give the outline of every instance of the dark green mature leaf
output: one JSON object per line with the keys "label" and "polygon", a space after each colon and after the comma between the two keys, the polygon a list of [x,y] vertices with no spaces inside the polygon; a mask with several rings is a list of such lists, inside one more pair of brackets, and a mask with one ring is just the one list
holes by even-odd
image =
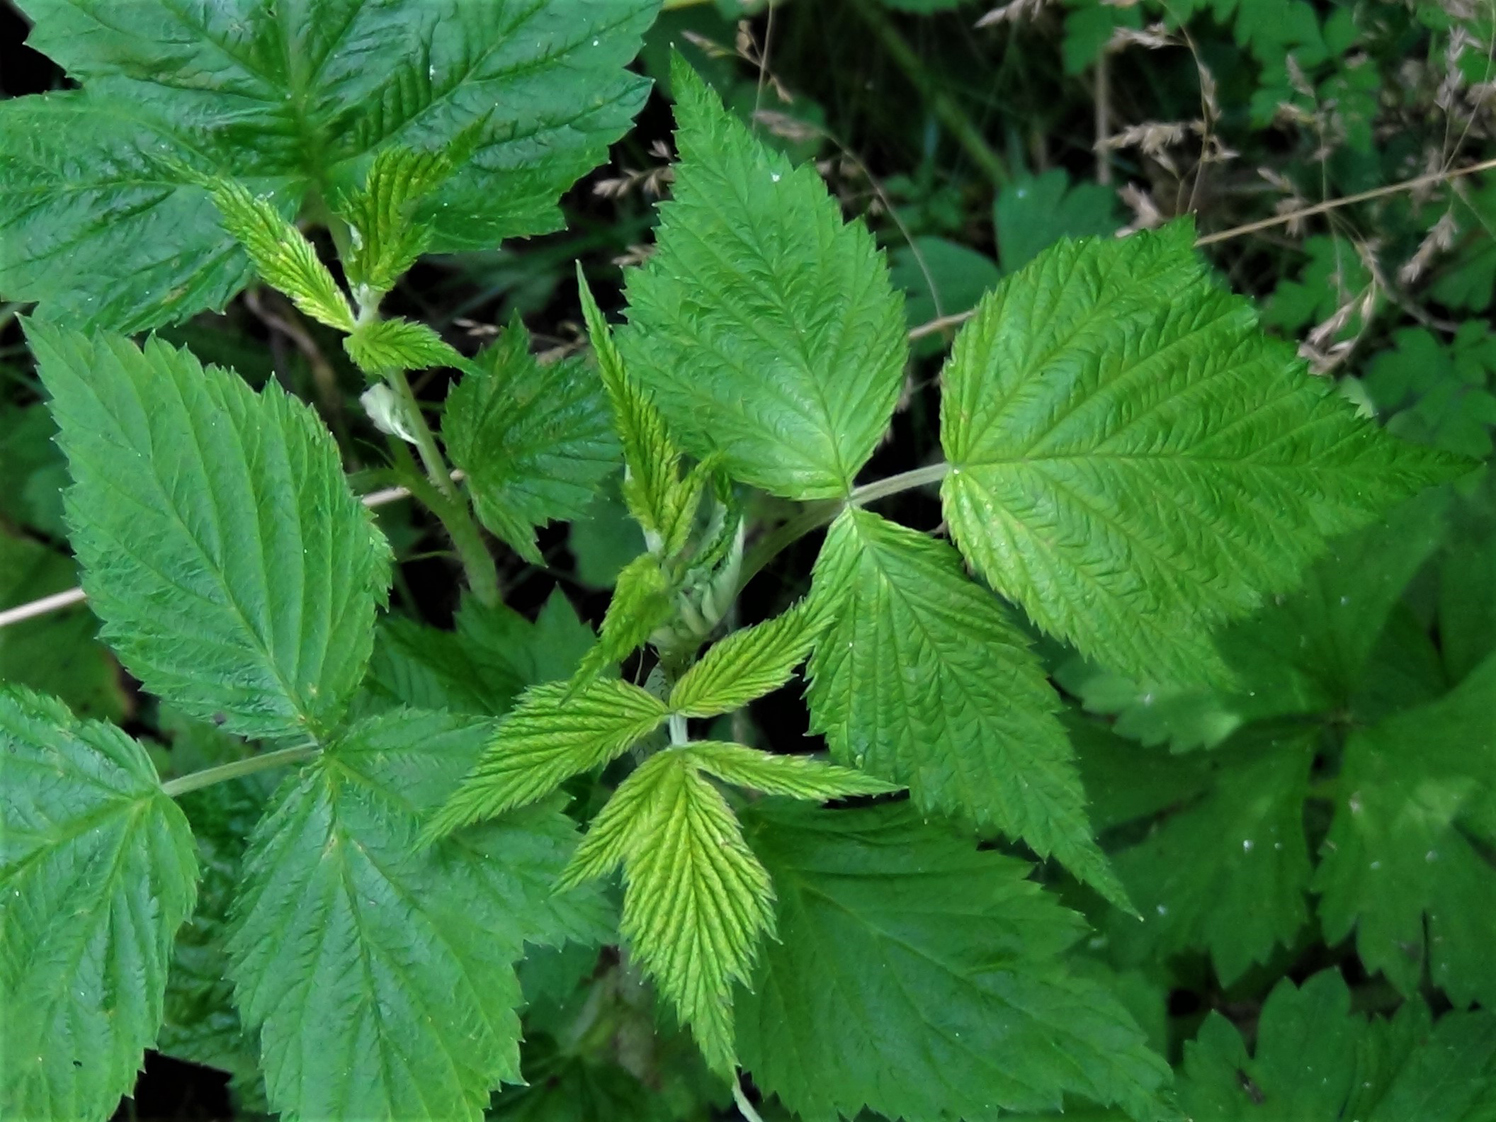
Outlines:
{"label": "dark green mature leaf", "polygon": [[332,1118],[385,1119],[480,1119],[494,1086],[519,1080],[519,991],[513,968],[527,941],[541,945],[601,934],[603,913],[596,896],[554,896],[552,887],[573,843],[574,828],[554,806],[537,807],[425,848],[416,844],[424,818],[441,803],[493,733],[491,722],[404,710],[359,724],[285,785],[278,805],[257,828],[246,861],[246,881],[230,946],[238,1005],[248,1026],[259,1031],[270,1103],[289,1121]]}
{"label": "dark green mature leaf", "polygon": [[486,526],[534,563],[540,563],[533,528],[553,520],[581,518],[601,489],[602,480],[619,465],[619,450],[602,386],[578,359],[566,359],[542,366],[530,353],[530,335],[516,318],[495,344],[477,355],[447,399],[442,431],[454,464],[465,471],[478,514]]}
{"label": "dark green mature leaf", "polygon": [[1061,239],[1113,234],[1121,225],[1116,191],[1100,184],[1081,182],[1072,186],[1067,171],[1055,167],[1037,176],[1025,175],[998,193],[993,212],[1000,261],[1004,271],[1012,272],[1024,266],[1042,251]]}
{"label": "dark green mature leaf", "polygon": [[166,797],[144,748],[111,725],[76,720],[58,701],[12,687],[0,691],[0,867],[0,1005],[4,1011],[4,1047],[0,1049],[0,1116],[17,1119],[105,1118],[134,1083],[136,1072],[160,1025],[173,935],[194,906],[197,874],[191,832],[180,810]]}
{"label": "dark green mature leaf", "polygon": [[1490,656],[1444,698],[1397,714],[1349,737],[1337,785],[1336,810],[1312,887],[1321,894],[1319,911],[1327,939],[1333,943],[1355,930],[1358,955],[1370,970],[1379,970],[1404,993],[1418,993],[1426,962],[1433,981],[1457,1004],[1496,1005],[1496,964],[1487,952],[1489,931],[1496,930],[1496,874],[1489,857],[1496,833],[1496,656]]}
{"label": "dark green mature leaf", "polygon": [[373,637],[375,611],[387,588],[389,551],[367,511],[349,491],[332,437],[310,409],[272,384],[258,396],[239,378],[152,338],[143,351],[121,337],[84,335],[33,323],[27,328],[75,479],[67,498],[73,542],[93,609],[104,622],[104,636],[148,689],[200,719],[221,721],[226,729],[248,736],[318,735],[335,725],[364,672]]}
{"label": "dark green mature leaf", "polygon": [[886,266],[865,227],[843,225],[839,210],[812,167],[793,168],[784,157],[762,146],[688,67],[677,60],[673,72],[680,156],[671,201],[661,207],[657,254],[627,279],[629,325],[618,342],[631,371],[642,379],[687,449],[699,455],[719,449],[730,474],[777,494],[797,499],[844,495],[888,424],[902,380],[907,348],[901,298],[891,288]]}
{"label": "dark green mature leaf", "polygon": [[851,811],[831,811],[760,802],[747,815],[749,841],[769,869],[779,896],[777,941],[768,944],[749,985],[738,997],[738,1051],[757,1083],[809,1122],[856,1116],[864,1106],[892,1118],[995,1120],[1004,1110],[1052,1110],[1069,1093],[1121,1105],[1135,1118],[1153,1120],[1165,1114],[1155,1096],[1169,1074],[1120,1005],[1098,984],[1068,975],[1058,955],[1085,935],[1085,924],[1024,877],[1028,866],[923,823],[908,803]]}
{"label": "dark green mature leaf", "polygon": [[1076,645],[1086,656],[1139,679],[1190,682],[1225,675],[1209,637],[1211,625],[1249,613],[1265,595],[1290,589],[1301,568],[1324,550],[1324,538],[1362,526],[1420,488],[1466,471],[1467,463],[1443,453],[1399,442],[1363,420],[1324,383],[1307,377],[1288,344],[1262,336],[1248,303],[1217,288],[1202,275],[1188,221],[1120,241],[1080,241],[1056,246],[992,292],[958,338],[946,371],[941,434],[951,469],[942,486],[946,515],[964,553],[999,591],[1018,601],[1041,628]]}
{"label": "dark green mature leaf", "polygon": [[206,193],[169,169],[172,158],[202,174],[231,174],[272,195],[287,216],[312,192],[336,198],[361,183],[373,153],[388,145],[435,152],[460,139],[471,152],[458,170],[423,201],[416,215],[434,230],[430,248],[439,251],[491,247],[505,238],[559,227],[556,199],[575,179],[597,163],[643,101],[645,82],[624,70],[659,0],[559,0],[535,5],[503,0],[457,0],[437,7],[423,1],[323,0],[319,3],[268,6],[257,0],[231,0],[203,7],[166,0],[23,0],[36,25],[29,42],[61,63],[86,89],[0,104],[0,234],[9,249],[0,268],[0,288],[11,299],[40,299],[42,315],[76,324],[139,330],[222,305],[248,278],[247,260],[217,223]]}
{"label": "dark green mature leaf", "polygon": [[965,575],[958,555],[949,546],[854,507],[834,522],[816,566],[812,595],[833,615],[811,658],[809,699],[814,729],[826,734],[834,758],[909,787],[915,802],[925,810],[956,814],[1022,839],[1043,856],[1052,855],[1113,899],[1126,898],[1092,839],[1084,808],[1084,794],[1063,729],[1054,715],[1059,703],[1039,664],[997,600]]}
{"label": "dark green mature leaf", "polygon": [[1268,997],[1256,1026],[1256,1048],[1250,1057],[1238,1031],[1219,1012],[1211,1012],[1194,1041],[1187,1044],[1178,1097],[1189,1116],[1202,1122],[1235,1122],[1239,1120],[1324,1122],[1363,1118],[1366,1122],[1484,1122],[1496,1100],[1496,1016],[1488,1012],[1446,1015],[1434,1026],[1421,999],[1406,1003],[1391,1021],[1367,1020],[1351,1012],[1351,994],[1338,973],[1324,970],[1297,987],[1285,979]]}
{"label": "dark green mature leaf", "polygon": [[438,837],[467,824],[544,798],[568,778],[613,760],[664,722],[668,711],[659,699],[632,684],[614,679],[595,679],[575,689],[564,681],[530,688],[500,726],[474,770],[431,822],[427,837]]}

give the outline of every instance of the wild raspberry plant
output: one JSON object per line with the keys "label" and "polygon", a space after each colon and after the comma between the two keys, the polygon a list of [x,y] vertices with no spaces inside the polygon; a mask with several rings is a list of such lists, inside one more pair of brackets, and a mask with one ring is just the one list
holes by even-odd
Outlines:
{"label": "wild raspberry plant", "polygon": [[[71,469],[66,517],[90,602],[122,664],[202,741],[208,767],[163,783],[142,742],[23,688],[0,693],[5,798],[0,940],[5,1039],[0,1114],[15,1119],[108,1118],[151,1046],[230,1069],[287,1119],[478,1119],[498,1086],[522,1081],[519,1010],[567,949],[616,945],[698,1046],[713,1085],[751,1115],[741,1073],[800,1117],[984,1118],[1090,1100],[1143,1120],[1297,1100],[1273,1050],[1314,1019],[1347,1081],[1386,1025],[1352,1017],[1343,981],[1324,973],[1269,998],[1255,1059],[1224,1019],[1203,1028],[1178,1089],[1114,987],[1070,954],[1088,926],[1008,850],[1028,850],[1097,894],[1099,925],[1136,925],[1148,876],[1118,875],[1089,817],[1081,770],[1114,784],[1099,793],[1111,824],[1125,762],[1063,709],[1021,619],[1110,674],[1218,702],[1251,681],[1235,646],[1264,598],[1290,595],[1330,539],[1374,524],[1402,500],[1469,470],[1465,461],[1388,437],[1258,330],[1252,308],[1207,275],[1187,221],[1127,239],[1062,242],[993,289],[958,336],[943,372],[942,463],[859,484],[904,384],[907,322],[870,234],[841,215],[814,172],[767,149],[683,63],[672,73],[680,158],[649,262],[627,274],[625,323],[614,329],[580,282],[592,357],[540,364],[520,323],[469,359],[424,324],[381,314],[381,301],[422,253],[482,247],[557,225],[556,197],[626,129],[646,90],[625,68],[655,11],[649,2],[461,0],[438,18],[419,0],[185,6],[178,0],[25,0],[37,45],[66,65],[82,89],[0,104],[4,293],[37,304],[25,327]],[[223,304],[256,277],[341,337],[390,443],[391,469],[442,522],[462,562],[467,586],[455,633],[385,619],[392,551],[345,478],[337,443],[309,406],[142,333]],[[533,625],[503,608],[489,538],[537,560],[535,527],[578,517],[621,465],[623,499],[647,546],[623,571],[596,637],[555,601]],[[1391,1024],[1393,1058],[1339,1098],[1384,1110],[1455,1085],[1438,1066],[1452,1050],[1488,1066],[1496,1044],[1489,1013],[1431,1018],[1417,998]],[[763,750],[697,730],[790,683],[803,663],[812,722],[831,759]],[[737,594],[777,547],[827,526],[804,597],[776,618],[723,633]],[[1374,846],[1355,804],[1315,877],[1324,921],[1379,948],[1353,848]],[[1226,936],[1207,924],[1158,937],[1212,952],[1223,974],[1264,959],[1295,929]],[[938,483],[952,542],[894,523],[873,509],[887,495]],[[1452,744],[1489,710],[1496,672],[1487,658],[1438,710]],[[1481,772],[1464,757],[1426,765],[1446,833]],[[1388,821],[1402,814],[1379,749],[1380,727],[1347,750]],[[807,508],[750,555],[746,497],[757,490]],[[1224,765],[1245,772],[1304,757],[1256,727]],[[433,367],[460,372],[433,432],[407,377]],[[1434,976],[1455,1005],[1492,1001],[1489,971],[1444,978]],[[341,280],[302,231],[329,228]],[[593,1009],[561,1035],[612,1031]],[[1206,807],[1238,809],[1225,780]],[[621,909],[603,883],[622,870]]]}

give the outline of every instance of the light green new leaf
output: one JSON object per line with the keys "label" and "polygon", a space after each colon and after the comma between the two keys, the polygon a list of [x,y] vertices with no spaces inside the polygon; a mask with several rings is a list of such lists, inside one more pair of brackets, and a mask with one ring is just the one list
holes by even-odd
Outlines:
{"label": "light green new leaf", "polygon": [[580,519],[599,492],[603,480],[618,464],[618,445],[612,433],[607,405],[593,377],[577,359],[566,359],[542,366],[530,353],[530,336],[516,317],[496,342],[464,367],[464,377],[449,393],[443,420],[443,435],[454,464],[463,470],[478,513],[485,525],[534,564],[542,561],[534,542],[534,528],[550,521]]}
{"label": "light green new leaf", "polygon": [[907,348],[901,295],[893,291],[886,266],[868,231],[861,224],[844,225],[838,207],[811,166],[797,168],[758,141],[679,58],[672,69],[681,162],[676,166],[672,200],[662,205],[656,253],[626,280],[629,324],[618,343],[631,371],[642,379],[686,449],[700,456],[719,449],[729,474],[776,494],[802,499],[844,495],[885,430],[902,383]]}
{"label": "light green new leaf", "polygon": [[733,633],[715,645],[677,681],[667,701],[672,711],[690,717],[709,717],[734,711],[787,683],[797,665],[807,657],[824,622],[813,615],[808,602],[802,602],[776,618]]}
{"label": "light green new leaf", "polygon": [[1085,923],[1024,877],[1028,866],[920,821],[920,813],[908,803],[835,812],[781,803],[759,803],[747,815],[749,841],[768,869],[778,892],[778,940],[768,944],[748,989],[737,993],[739,1055],[759,1085],[808,1122],[855,1117],[864,1107],[891,1118],[995,1120],[1007,1111],[1056,1109],[1064,1094],[1117,1103],[1138,1120],[1167,1117],[1155,1096],[1168,1077],[1167,1065],[1147,1050],[1142,1032],[1102,985],[1068,974],[1059,955],[1085,935]]}
{"label": "light green new leaf", "polygon": [[1484,1122],[1496,1094],[1496,1016],[1488,1012],[1447,1014],[1434,1024],[1421,998],[1405,1003],[1391,1020],[1367,1019],[1351,1012],[1351,993],[1337,971],[1327,970],[1311,976],[1297,989],[1289,979],[1279,983],[1267,998],[1256,1026],[1256,1047],[1250,1057],[1238,1030],[1218,1012],[1211,1012],[1194,1041],[1186,1044],[1179,1099],[1190,1118],[1223,1122],[1339,1122],[1344,1119],[1363,1119],[1367,1122]]}
{"label": "light green new leaf", "polygon": [[1309,378],[1287,344],[1260,334],[1250,304],[1215,287],[1201,272],[1187,221],[1120,241],[1087,240],[1056,245],[992,292],[958,337],[944,373],[942,440],[951,467],[941,491],[957,544],[995,588],[1020,603],[1042,629],[1075,645],[1087,657],[1139,679],[1184,682],[1225,675],[1208,635],[1213,624],[1250,613],[1264,595],[1291,589],[1301,568],[1324,550],[1324,538],[1365,525],[1411,493],[1468,469],[1458,458],[1396,440],[1364,420],[1324,382]]}
{"label": "light green new leaf", "polygon": [[360,306],[375,306],[417,259],[431,241],[433,228],[414,214],[415,207],[452,174],[454,162],[445,151],[417,151],[397,145],[383,148],[373,156],[363,186],[336,202],[339,214],[349,222],[351,246],[343,266]]}
{"label": "light green new leaf", "polygon": [[286,294],[300,311],[323,324],[348,333],[354,329],[354,315],[341,289],[304,234],[278,210],[269,197],[252,195],[241,183],[224,179],[212,184],[211,195],[221,214],[224,227],[247,251],[262,280]]}
{"label": "light green new leaf", "polygon": [[668,557],[684,545],[696,504],[683,502],[680,478],[680,455],[667,432],[664,418],[649,397],[629,375],[611,335],[611,331],[591,293],[579,264],[577,274],[583,313],[617,432],[621,439],[626,471],[621,493],[630,513],[643,529],[651,551]]}
{"label": "light green new leaf", "polygon": [[1496,930],[1496,875],[1488,856],[1496,835],[1496,657],[1489,656],[1444,698],[1397,714],[1349,737],[1337,785],[1336,809],[1312,887],[1321,894],[1319,911],[1327,941],[1336,942],[1355,930],[1358,955],[1369,970],[1379,970],[1405,994],[1418,993],[1426,960],[1432,980],[1457,1004],[1496,1005],[1496,963],[1488,952],[1490,931]]}
{"label": "light green new leaf", "polygon": [[491,248],[505,238],[559,228],[559,194],[600,161],[642,103],[648,83],[625,69],[658,8],[658,0],[558,0],[522,5],[506,0],[455,0],[435,7],[426,0],[338,0],[274,5],[248,0],[188,6],[174,0],[24,0],[23,11],[35,21],[29,44],[58,61],[84,90],[0,102],[0,243],[0,291],[10,300],[40,300],[39,316],[80,326],[141,330],[221,305],[249,279],[248,261],[219,225],[206,193],[169,168],[174,160],[201,175],[232,175],[273,194],[280,213],[294,214],[310,194],[339,200],[363,183],[374,153],[396,147],[425,152],[466,150],[458,168],[420,203],[415,217],[432,228],[431,251]]}
{"label": "light green new leaf", "polygon": [[568,778],[611,761],[664,722],[668,712],[660,700],[633,685],[614,679],[594,679],[575,690],[565,681],[529,688],[500,726],[474,770],[432,820],[425,834],[428,839],[440,837],[459,827],[544,798]]}
{"label": "light green new leaf", "polygon": [[776,755],[728,742],[698,741],[680,749],[695,767],[724,782],[757,790],[767,794],[817,801],[860,795],[887,794],[901,788],[851,768],[846,768],[810,757]]}
{"label": "light green new leaf", "polygon": [[457,367],[465,364],[462,355],[448,344],[431,328],[425,324],[398,318],[371,321],[350,329],[352,333],[344,338],[343,346],[352,361],[368,377],[377,378],[391,370],[414,371],[437,367]]}
{"label": "light green new leaf", "polygon": [[16,1119],[106,1119],[134,1084],[138,1069],[160,1026],[173,937],[195,903],[197,871],[191,832],[182,813],[164,794],[145,749],[112,725],[78,720],[54,699],[13,688],[0,690],[0,917],[0,1002],[5,1046],[0,1047],[0,1116]]}
{"label": "light green new leaf", "polygon": [[593,818],[584,837],[558,881],[560,889],[566,889],[609,874],[618,867],[645,842],[655,813],[655,802],[664,786],[675,781],[674,775],[686,762],[680,750],[671,748],[655,754],[638,767],[618,786],[602,810]]}
{"label": "light green new leaf", "polygon": [[1084,809],[1085,798],[1065,733],[1054,714],[1060,704],[1037,661],[995,597],[965,576],[957,553],[947,545],[856,508],[844,512],[832,526],[815,568],[812,598],[827,604],[832,618],[810,660],[808,697],[814,730],[825,733],[834,758],[909,787],[916,803],[926,811],[955,814],[1022,839],[1043,856],[1052,855],[1115,901],[1126,898],[1093,840]]}
{"label": "light green new leaf", "polygon": [[389,550],[367,511],[349,490],[332,437],[312,410],[271,384],[258,396],[233,372],[201,366],[193,356],[152,338],[142,350],[121,337],[84,335],[30,323],[27,332],[75,480],[67,495],[68,519],[92,608],[104,622],[103,635],[145,687],[200,720],[219,719],[227,730],[255,738],[315,734],[335,725],[362,676],[372,643],[375,612],[388,587]]}
{"label": "light green new leaf", "polygon": [[643,644],[657,628],[668,621],[673,611],[670,586],[658,559],[652,554],[646,552],[620,570],[613,595],[601,626],[598,643],[583,658],[576,677],[576,683],[583,683],[609,665],[615,665]]}
{"label": "light green new leaf", "polygon": [[283,787],[279,803],[253,834],[230,948],[237,1001],[248,1028],[259,1033],[270,1103],[289,1122],[329,1119],[479,1119],[499,1081],[519,1082],[520,992],[513,968],[526,941],[543,945],[601,934],[603,913],[597,897],[553,894],[553,883],[573,844],[574,828],[554,806],[533,808],[427,848],[416,844],[423,820],[445,797],[492,734],[493,723],[404,710],[356,726]]}

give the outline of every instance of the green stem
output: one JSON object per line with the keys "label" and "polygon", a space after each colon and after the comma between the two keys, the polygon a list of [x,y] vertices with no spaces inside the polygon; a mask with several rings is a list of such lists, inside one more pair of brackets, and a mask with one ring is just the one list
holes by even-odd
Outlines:
{"label": "green stem", "polygon": [[972,159],[996,186],[1003,187],[1012,183],[1012,176],[1004,162],[957,103],[930,78],[921,59],[905,40],[894,23],[878,6],[876,0],[860,0],[852,7],[878,37],[893,60],[933,112]]}
{"label": "green stem", "polygon": [[501,602],[496,565],[466,502],[453,481],[448,467],[403,370],[394,369],[384,375],[400,400],[404,420],[411,431],[431,489],[429,493],[415,492],[437,516],[450,536],[464,569],[471,590],[480,603],[492,608]]}
{"label": "green stem", "polygon": [[176,798],[188,792],[271,768],[298,763],[312,758],[321,750],[319,745],[312,743],[261,754],[188,774],[162,784],[162,791],[169,797]]}

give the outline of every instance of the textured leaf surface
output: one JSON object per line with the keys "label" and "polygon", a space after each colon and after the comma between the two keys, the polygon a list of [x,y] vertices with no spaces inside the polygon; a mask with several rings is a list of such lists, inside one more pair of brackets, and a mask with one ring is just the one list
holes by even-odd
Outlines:
{"label": "textured leaf surface", "polygon": [[230,949],[238,1004],[248,1026],[259,1031],[269,1100],[288,1122],[319,1119],[480,1119],[494,1086],[519,1080],[519,989],[513,968],[526,940],[540,945],[599,935],[601,912],[595,896],[553,896],[553,884],[575,840],[573,826],[552,806],[538,807],[425,848],[416,844],[423,818],[446,796],[492,734],[492,724],[406,710],[360,724],[283,787],[279,802],[253,835]]}
{"label": "textured leaf surface", "polygon": [[1085,924],[1024,878],[1028,866],[924,824],[908,803],[851,811],[818,810],[783,804],[756,804],[747,820],[750,842],[768,869],[778,892],[778,940],[768,944],[748,989],[738,992],[740,1056],[757,1083],[809,1122],[856,1116],[864,1106],[889,1117],[995,1119],[1004,1111],[1056,1109],[1064,1093],[1122,1105],[1133,1117],[1152,1120],[1164,1113],[1154,1096],[1169,1074],[1120,1005],[1100,985],[1068,975],[1057,956],[1085,934]]}
{"label": "textured leaf surface", "polygon": [[673,70],[679,149],[672,200],[662,206],[656,254],[627,280],[629,327],[620,334],[619,347],[689,451],[701,455],[720,448],[731,475],[793,499],[845,494],[886,427],[902,382],[907,347],[901,297],[893,291],[885,263],[864,226],[843,224],[839,210],[812,167],[793,168],[785,158],[760,144],[683,63]]}
{"label": "textured leaf surface", "polygon": [[1189,1117],[1206,1122],[1234,1122],[1238,1120],[1328,1122],[1354,1118],[1375,1122],[1480,1122],[1496,1102],[1496,1016],[1488,1012],[1448,1014],[1432,1025],[1427,1009],[1417,998],[1402,1007],[1391,1021],[1368,1020],[1351,1012],[1351,995],[1339,973],[1324,970],[1297,987],[1285,979],[1268,996],[1256,1028],[1256,1047],[1250,1057],[1238,1031],[1218,1012],[1211,1012],[1194,1041],[1187,1044],[1178,1096]]}
{"label": "textured leaf surface", "polygon": [[414,371],[437,367],[455,367],[462,364],[462,356],[427,325],[399,318],[374,321],[356,329],[343,340],[344,349],[358,368],[371,377],[379,377],[391,370]]}
{"label": "textured leaf surface", "polygon": [[816,565],[812,598],[831,600],[832,619],[812,655],[808,696],[814,730],[825,733],[834,758],[907,786],[921,809],[959,815],[1022,839],[1043,856],[1053,855],[1112,898],[1122,898],[1120,887],[1094,843],[1084,809],[1084,795],[1064,731],[1054,714],[1059,702],[1022,637],[993,596],[967,578],[954,549],[865,511],[851,508],[834,522]]}
{"label": "textured leaf surface", "polygon": [[772,754],[734,743],[711,741],[696,741],[683,750],[695,767],[724,782],[770,794],[817,801],[853,796],[892,793],[900,788],[857,770],[827,763],[808,756],[791,756]]}
{"label": "textured leaf surface", "polygon": [[1496,834],[1496,658],[1491,655],[1445,698],[1403,712],[1349,736],[1337,786],[1336,809],[1314,882],[1326,939],[1334,943],[1355,929],[1358,955],[1370,970],[1381,970],[1403,993],[1418,993],[1426,964],[1433,981],[1459,1006],[1477,1000],[1488,1007],[1496,1003],[1496,964],[1487,952],[1489,931],[1496,930],[1496,872],[1488,856]]}
{"label": "textured leaf surface", "polygon": [[432,250],[492,248],[500,239],[559,227],[558,196],[623,132],[644,98],[645,82],[624,70],[658,7],[657,0],[561,0],[533,5],[506,0],[457,0],[438,6],[422,0],[337,0],[274,6],[251,0],[200,5],[171,0],[24,0],[24,10],[37,24],[28,42],[60,62],[85,91],[17,99],[0,106],[0,236],[8,247],[0,271],[0,288],[9,299],[41,300],[40,314],[74,324],[140,330],[221,305],[249,278],[247,259],[217,223],[207,193],[162,167],[169,156],[205,174],[232,173],[273,194],[283,213],[293,213],[311,188],[332,199],[361,184],[372,153],[387,145],[435,152],[461,137],[470,152],[459,170],[423,201],[416,215],[433,227]]}
{"label": "textured leaf surface", "polygon": [[708,717],[731,712],[787,683],[797,665],[807,657],[818,635],[818,623],[804,601],[774,619],[735,632],[713,646],[702,659],[693,665],[673,687],[668,703],[673,711],[692,717]]}
{"label": "textured leaf surface", "polygon": [[661,701],[635,686],[612,678],[591,681],[574,692],[565,681],[530,688],[498,729],[473,772],[433,820],[429,832],[434,836],[537,800],[554,791],[565,779],[611,761],[664,721],[667,712]]}
{"label": "textured leaf surface", "polygon": [[1248,302],[1213,287],[1196,261],[1188,222],[1120,241],[1075,241],[1052,248],[988,296],[958,338],[946,369],[941,435],[951,469],[942,486],[946,513],[960,548],[997,590],[1021,603],[1035,623],[1099,662],[1140,679],[1188,682],[1224,673],[1208,637],[1212,624],[1249,613],[1266,593],[1286,591],[1329,536],[1358,528],[1421,488],[1466,470],[1462,460],[1396,440],[1362,419],[1323,382],[1309,378],[1287,344],[1261,335]]}
{"label": "textured leaf surface", "polygon": [[567,359],[541,366],[529,352],[530,336],[516,318],[494,345],[481,352],[449,395],[443,420],[443,435],[454,464],[465,471],[479,516],[487,527],[536,564],[541,559],[534,542],[534,527],[551,521],[579,519],[600,491],[602,480],[618,466],[619,453],[602,387],[579,360]]}
{"label": "textured leaf surface", "polygon": [[83,335],[32,324],[28,331],[75,481],[66,498],[74,546],[93,609],[104,622],[104,637],[147,688],[200,720],[221,719],[225,728],[243,735],[276,737],[324,731],[337,721],[363,673],[372,642],[375,610],[388,584],[388,549],[369,515],[348,488],[333,439],[311,410],[272,385],[258,396],[232,372],[201,366],[191,354],[150,339],[143,351],[121,337]]}
{"label": "textured leaf surface", "polygon": [[621,570],[601,626],[598,642],[582,661],[577,681],[583,681],[610,665],[615,665],[645,643],[658,628],[669,620],[674,609],[668,580],[657,558],[648,552],[636,558]]}
{"label": "textured leaf surface", "polygon": [[197,871],[190,829],[181,812],[161,791],[156,772],[143,748],[112,725],[76,720],[60,703],[32,692],[0,688],[0,874],[0,1005],[4,1011],[4,1047],[0,1051],[0,1115],[16,1119],[106,1118],[131,1086],[160,1025],[173,937],[195,901]]}

